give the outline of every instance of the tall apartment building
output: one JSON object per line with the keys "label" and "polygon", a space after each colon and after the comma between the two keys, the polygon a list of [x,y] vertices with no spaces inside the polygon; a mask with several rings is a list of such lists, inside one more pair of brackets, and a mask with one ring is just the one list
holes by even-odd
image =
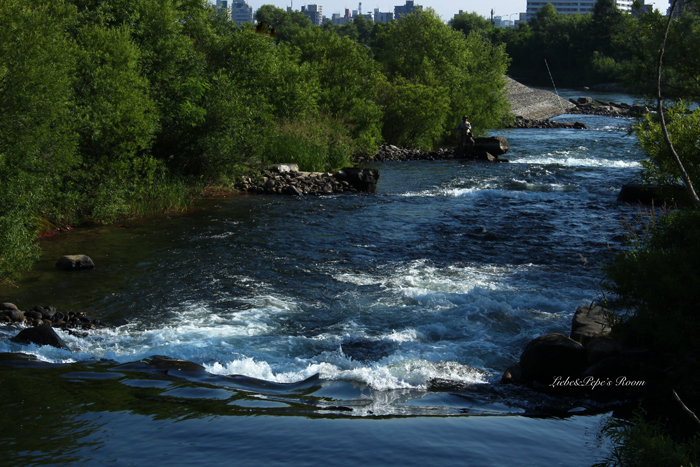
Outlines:
{"label": "tall apartment building", "polygon": [[375,8],[374,11],[374,21],[377,22],[389,22],[394,19],[394,13],[388,12],[381,12],[380,13],[379,8]]}
{"label": "tall apartment building", "polygon": [[[592,13],[597,0],[556,0],[552,1],[542,0],[527,0],[527,14],[528,18],[533,18],[538,10],[551,2],[559,14],[569,14],[582,13],[580,14]],[[617,8],[626,13],[631,13],[633,0],[616,0]]]}
{"label": "tall apartment building", "polygon": [[232,1],[226,0],[216,0],[216,7],[227,14],[232,20],[236,22],[239,26],[244,23],[253,23],[253,9],[243,0],[236,0]]}
{"label": "tall apartment building", "polygon": [[237,1],[231,4],[231,19],[239,26],[244,23],[253,23],[253,8],[244,1]]}
{"label": "tall apartment building", "polygon": [[301,8],[301,12],[305,14],[311,21],[313,25],[319,26],[323,23],[322,5],[309,4],[311,5],[303,6]]}
{"label": "tall apartment building", "polygon": [[403,17],[411,13],[416,10],[422,9],[422,6],[418,5],[414,5],[414,0],[406,0],[405,5],[401,6],[394,6],[394,17],[399,20]]}

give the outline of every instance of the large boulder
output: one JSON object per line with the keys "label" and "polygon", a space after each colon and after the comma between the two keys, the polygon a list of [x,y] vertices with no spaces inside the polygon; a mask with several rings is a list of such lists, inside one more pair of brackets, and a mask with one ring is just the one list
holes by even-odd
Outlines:
{"label": "large boulder", "polygon": [[95,267],[94,263],[90,257],[86,255],[66,255],[61,257],[56,264],[56,268],[66,270],[91,269]]}
{"label": "large boulder", "polygon": [[633,204],[638,204],[638,203],[651,205],[652,204],[660,204],[664,201],[658,193],[659,187],[656,185],[630,184],[624,184],[618,196],[616,201]]}
{"label": "large boulder", "polygon": [[502,136],[490,137],[476,138],[474,145],[471,149],[473,151],[483,151],[497,157],[508,152],[510,148],[506,138]]}
{"label": "large boulder", "polygon": [[33,343],[40,346],[49,345],[62,349],[68,349],[67,345],[56,333],[51,326],[47,324],[33,327],[22,330],[19,334],[12,339],[15,342],[23,344],[28,344]]}
{"label": "large boulder", "polygon": [[611,330],[608,314],[610,312],[599,306],[580,306],[575,313],[572,322],[571,338],[578,342],[584,343],[594,337],[605,336],[609,334]]}
{"label": "large boulder", "polygon": [[586,355],[584,347],[577,342],[559,333],[553,333],[538,337],[529,343],[524,350],[520,359],[520,366],[525,381],[535,381],[548,386],[553,383],[557,377],[564,378],[578,374],[586,365]]}
{"label": "large boulder", "polygon": [[362,168],[343,168],[333,176],[338,180],[345,181],[359,191],[364,192],[372,193],[376,192],[376,187],[380,174],[378,169]]}

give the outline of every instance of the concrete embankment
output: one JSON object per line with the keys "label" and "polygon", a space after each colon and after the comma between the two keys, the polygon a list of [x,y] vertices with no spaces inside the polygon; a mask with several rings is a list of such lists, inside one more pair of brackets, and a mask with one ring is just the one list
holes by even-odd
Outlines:
{"label": "concrete embankment", "polygon": [[565,99],[559,97],[554,93],[547,91],[528,87],[512,79],[507,77],[507,85],[508,97],[511,107],[511,111],[514,116],[530,120],[543,120],[552,118],[567,113],[571,110],[577,107]]}

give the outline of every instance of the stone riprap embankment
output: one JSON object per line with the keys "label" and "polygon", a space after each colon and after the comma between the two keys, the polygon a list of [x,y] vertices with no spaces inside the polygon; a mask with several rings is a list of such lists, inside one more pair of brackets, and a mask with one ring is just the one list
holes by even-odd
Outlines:
{"label": "stone riprap embankment", "polygon": [[277,164],[269,167],[257,176],[243,176],[237,188],[242,191],[263,194],[274,194],[298,196],[305,195],[327,195],[337,193],[358,193],[363,192],[372,193],[376,192],[376,185],[379,178],[379,170],[363,168],[344,168],[334,174],[330,173],[304,172],[299,171],[297,164]]}
{"label": "stone riprap embankment", "polygon": [[513,115],[529,120],[546,120],[567,113],[576,108],[576,106],[565,99],[561,98],[554,93],[544,90],[530,88],[510,78],[506,78],[508,97]]}
{"label": "stone riprap embankment", "polygon": [[579,122],[552,122],[550,119],[563,114],[576,114],[595,115],[615,117],[626,117],[643,115],[653,110],[646,106],[604,101],[582,96],[576,99],[572,98],[566,100],[549,91],[531,88],[507,77],[508,100],[511,106],[511,111],[515,117],[513,127],[518,128],[564,128],[585,129],[585,125]]}

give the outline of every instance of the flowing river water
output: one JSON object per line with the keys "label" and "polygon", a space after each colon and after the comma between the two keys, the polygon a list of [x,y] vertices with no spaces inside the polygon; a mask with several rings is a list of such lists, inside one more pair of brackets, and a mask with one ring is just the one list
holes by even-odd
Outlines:
{"label": "flowing river water", "polygon": [[[490,164],[456,161],[429,161],[371,164],[382,171],[376,194],[303,197],[240,195],[203,203],[188,214],[105,227],[86,228],[43,241],[44,256],[15,288],[0,288],[0,301],[14,302],[22,309],[51,304],[61,311],[81,311],[116,326],[89,332],[85,338],[60,333],[72,350],[20,345],[9,340],[19,329],[0,326],[0,382],[2,386],[0,456],[7,465],[94,465],[113,461],[116,465],[260,465],[454,465],[590,465],[606,454],[606,444],[597,437],[603,415],[579,406],[543,413],[535,395],[498,385],[500,376],[533,337],[550,332],[568,332],[575,308],[600,296],[601,264],[622,247],[620,221],[637,209],[615,202],[620,187],[638,177],[641,154],[634,137],[626,135],[627,120],[595,116],[561,116],[586,123],[590,130],[528,129],[501,131],[511,144],[510,163]],[[95,270],[71,273],[55,270],[54,263],[62,254],[90,254],[97,266]],[[202,365],[177,369],[151,357],[161,355]]]}

